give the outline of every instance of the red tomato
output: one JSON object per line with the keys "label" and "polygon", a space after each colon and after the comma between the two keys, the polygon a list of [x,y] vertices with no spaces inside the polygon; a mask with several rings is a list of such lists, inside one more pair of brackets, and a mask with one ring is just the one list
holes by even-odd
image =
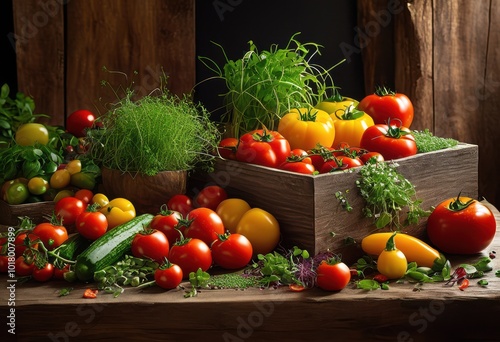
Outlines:
{"label": "red tomato", "polygon": [[9,258],[7,255],[0,255],[0,273],[6,273],[8,272]]}
{"label": "red tomato", "polygon": [[251,259],[253,254],[253,249],[251,243],[244,235],[238,234],[230,234],[228,233],[223,235],[219,235],[217,240],[215,240],[211,246],[212,252],[213,262],[225,269],[239,269],[247,266]]}
{"label": "red tomato", "polygon": [[311,161],[312,165],[316,168],[315,169],[319,171],[325,162],[331,160],[333,156],[334,150],[335,149],[331,147],[327,147],[319,146],[317,148],[310,150],[307,152]]}
{"label": "red tomato", "polygon": [[94,195],[92,191],[87,189],[80,189],[75,192],[74,197],[81,200],[86,205],[90,204]]}
{"label": "red tomato", "polygon": [[385,88],[378,88],[374,94],[368,95],[361,100],[357,106],[358,109],[363,111],[371,117],[375,124],[387,124],[388,119],[400,121],[401,125],[409,128],[412,123],[414,115],[414,108],[409,98],[405,95],[400,93],[396,93]]}
{"label": "red tomato", "polygon": [[182,234],[176,229],[178,229],[177,225],[182,218],[182,216],[179,212],[171,210],[162,210],[159,214],[155,215],[150,223],[149,228],[157,230],[163,232],[166,236],[170,244],[172,244],[179,240]]}
{"label": "red tomato", "polygon": [[164,259],[168,257],[169,253],[170,245],[168,240],[164,233],[160,231],[151,229],[140,232],[135,235],[131,245],[131,250],[132,254],[136,257],[143,258],[148,258],[153,260],[159,263],[163,263]]}
{"label": "red tomato", "polygon": [[369,151],[379,152],[383,156],[385,160],[397,159],[414,155],[417,153],[417,148],[415,140],[413,136],[408,128],[392,124],[388,125],[384,124],[378,124],[368,127],[363,134],[360,143],[361,147]]}
{"label": "red tomato", "polygon": [[177,287],[181,282],[183,278],[183,273],[182,269],[178,265],[168,262],[163,264],[157,269],[155,271],[154,275],[155,283],[159,286],[164,289],[173,289]]}
{"label": "red tomato", "polygon": [[307,151],[298,148],[296,149],[291,150],[290,154],[287,159],[290,161],[301,161],[305,163],[312,164],[312,161],[307,152]]}
{"label": "red tomato", "polygon": [[313,163],[308,163],[300,161],[285,161],[280,167],[280,169],[288,171],[293,172],[312,175],[316,172],[316,170],[312,164]]}
{"label": "red tomato", "polygon": [[200,268],[204,271],[208,270],[212,264],[212,256],[210,248],[206,243],[199,239],[194,238],[190,239],[188,238],[177,242],[171,247],[168,259],[173,263],[179,265],[183,273],[183,279],[188,279],[190,272],[195,272]]}
{"label": "red tomato", "polygon": [[59,224],[50,222],[44,222],[34,226],[33,233],[40,238],[44,245],[48,250],[53,250],[58,247],[68,239],[67,229],[63,226]]}
{"label": "red tomato", "polygon": [[85,211],[86,206],[85,206],[84,202],[79,199],[72,196],[68,196],[61,199],[56,203],[55,208],[55,212],[56,216],[62,219],[62,224],[66,226],[66,225],[70,225],[74,224],[78,216]]}
{"label": "red tomato", "polygon": [[385,160],[383,156],[378,152],[368,152],[361,154],[360,157],[359,157],[363,163],[364,164],[366,164],[370,159],[375,158],[373,159],[377,162],[382,162]]}
{"label": "red tomato", "polygon": [[193,209],[193,204],[191,199],[189,196],[182,194],[177,194],[173,196],[168,200],[167,205],[168,209],[179,212],[184,217],[186,217],[189,212]]}
{"label": "red tomato", "polygon": [[43,268],[39,269],[35,267],[33,270],[32,275],[35,280],[41,282],[45,282],[53,278],[54,272],[54,267],[51,263],[47,263]]}
{"label": "red tomato", "polygon": [[72,113],[67,117],[66,122],[66,130],[70,133],[76,137],[86,137],[86,129],[92,128],[95,120],[95,116],[92,112],[88,110],[83,109],[81,110],[77,110]]}
{"label": "red tomato", "polygon": [[218,238],[218,235],[224,234],[225,231],[222,219],[220,217],[214,210],[207,208],[196,208],[189,213],[183,225],[185,225],[184,235],[188,238],[196,238],[201,240],[209,246]]}
{"label": "red tomato", "polygon": [[351,273],[349,267],[344,263],[335,258],[328,260],[323,260],[317,268],[316,272],[317,274],[317,286],[324,290],[331,291],[339,291],[346,287],[349,282],[351,278]]}
{"label": "red tomato", "polygon": [[60,280],[64,280],[64,275],[65,273],[70,271],[70,266],[71,265],[67,264],[62,268],[54,267],[54,271],[53,278],[56,279]]}
{"label": "red tomato", "polygon": [[279,133],[275,131],[264,130],[260,129],[243,134],[240,138],[236,155],[236,159],[239,161],[277,168],[283,163],[290,154],[291,151],[289,142]]}
{"label": "red tomato", "polygon": [[33,262],[31,263],[27,263],[27,261],[24,256],[20,255],[22,256],[17,257],[15,261],[15,270],[16,276],[20,277],[27,276],[31,276],[35,267],[35,263]]}
{"label": "red tomato", "polygon": [[352,158],[345,156],[336,157],[332,160],[325,162],[319,171],[319,173],[326,173],[333,172],[341,170],[344,170],[355,167],[362,166],[363,164],[359,158]]}
{"label": "red tomato", "polygon": [[236,152],[238,144],[238,138],[229,137],[221,140],[218,145],[218,149],[219,155],[223,158],[233,160],[237,159],[236,158]]}
{"label": "red tomato", "polygon": [[427,223],[427,234],[430,240],[437,248],[443,252],[453,254],[473,254],[481,252],[489,246],[495,236],[496,230],[496,221],[494,216],[490,209],[478,201],[468,197],[459,197],[448,199],[438,204],[428,218]]}
{"label": "red tomato", "polygon": [[85,211],[79,215],[76,219],[75,224],[76,229],[78,233],[87,239],[93,241],[105,234],[108,229],[108,221],[105,215],[98,211]]}
{"label": "red tomato", "polygon": [[194,203],[196,207],[205,207],[211,209],[215,211],[220,202],[224,201],[228,197],[225,189],[219,186],[215,185],[211,185],[205,187],[195,196]]}
{"label": "red tomato", "polygon": [[15,247],[15,254],[16,258],[17,258],[22,255],[27,248],[26,242],[25,241],[28,236],[30,246],[34,248],[38,248],[38,243],[32,243],[38,239],[38,238],[39,237],[32,233],[21,233],[17,235],[14,241]]}

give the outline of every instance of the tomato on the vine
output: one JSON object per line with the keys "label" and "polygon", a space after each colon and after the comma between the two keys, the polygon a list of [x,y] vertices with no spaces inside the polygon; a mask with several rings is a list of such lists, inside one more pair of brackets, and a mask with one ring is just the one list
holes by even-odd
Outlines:
{"label": "tomato on the vine", "polygon": [[361,154],[360,157],[359,157],[363,163],[364,164],[368,163],[367,162],[373,158],[376,162],[382,162],[385,160],[383,156],[378,152],[368,152]]}
{"label": "tomato on the vine", "polygon": [[225,229],[221,218],[214,210],[207,208],[196,208],[189,213],[186,219],[181,220],[180,226],[184,226],[184,236],[188,238],[196,238],[202,240],[209,246],[217,239],[219,234],[224,234]]}
{"label": "tomato on the vine", "polygon": [[25,257],[26,256],[20,255],[22,256],[17,257],[15,261],[15,270],[16,276],[20,277],[27,276],[31,276],[35,267],[35,263],[33,262],[28,261]]}
{"label": "tomato on the vine", "polygon": [[161,208],[159,214],[155,215],[149,225],[150,228],[163,232],[166,236],[170,244],[175,243],[181,237],[180,233],[177,229],[177,225],[182,218],[182,216],[179,212],[172,210],[167,209],[166,206]]}
{"label": "tomato on the vine", "polygon": [[239,161],[270,167],[277,167],[283,163],[289,155],[291,150],[289,142],[278,132],[264,129],[259,129],[243,134],[240,138],[236,155],[236,159]]}
{"label": "tomato on the vine", "polygon": [[56,266],[54,266],[54,271],[53,278],[56,279],[60,280],[64,280],[64,274],[70,271],[70,266],[69,264],[65,264],[64,266],[60,268]]}
{"label": "tomato on the vine", "polygon": [[286,161],[279,166],[280,169],[288,171],[293,172],[313,175],[316,171],[315,167],[312,165],[312,161],[308,154],[306,150],[297,148],[292,150],[290,154],[287,158]]}
{"label": "tomato on the vine", "polygon": [[431,242],[442,252],[454,254],[473,254],[481,252],[488,247],[493,240],[496,233],[496,221],[494,215],[488,207],[477,200],[467,197],[461,197],[460,195],[455,198],[448,199],[443,201],[437,205],[428,218],[427,223],[427,234]]}
{"label": "tomato on the vine", "polygon": [[183,278],[183,272],[180,266],[172,263],[167,259],[165,263],[162,264],[155,270],[154,275],[155,283],[159,286],[164,289],[173,289],[180,285]]}
{"label": "tomato on the vine", "polygon": [[327,147],[318,145],[313,149],[307,151],[308,155],[311,160],[311,162],[315,169],[319,171],[325,162],[331,160],[334,154],[334,148],[332,147]]}
{"label": "tomato on the vine", "polygon": [[325,162],[319,171],[320,174],[325,173],[333,172],[341,170],[345,170],[351,168],[352,168],[364,165],[359,158],[354,158],[346,156],[338,156],[329,161]]}
{"label": "tomato on the vine", "polygon": [[218,239],[213,242],[211,246],[212,252],[213,262],[221,267],[225,269],[239,269],[247,266],[251,259],[253,254],[252,246],[249,240],[243,235],[235,233],[235,234],[226,233],[218,236]]}
{"label": "tomato on the vine", "polygon": [[216,210],[217,206],[224,200],[228,197],[227,193],[223,187],[216,185],[208,185],[201,189],[199,193],[195,195],[194,202],[195,207],[204,207],[208,208],[212,210]]}
{"label": "tomato on the vine", "polygon": [[32,277],[37,281],[41,282],[45,282],[53,278],[54,272],[54,266],[50,263],[46,263],[44,267],[43,268],[39,268],[35,267],[32,272]]}
{"label": "tomato on the vine", "polygon": [[86,207],[83,201],[79,200],[79,199],[72,196],[68,196],[61,199],[55,204],[55,215],[62,219],[62,225],[73,225],[79,215],[85,211]]}
{"label": "tomato on the vine", "polygon": [[351,278],[351,273],[349,268],[346,264],[341,262],[338,258],[334,257],[328,260],[323,260],[317,268],[316,270],[317,276],[317,286],[324,290],[331,291],[339,291],[346,287],[349,282]]}
{"label": "tomato on the vine", "polygon": [[105,234],[108,229],[108,221],[105,215],[99,211],[97,211],[96,205],[90,205],[87,210],[80,214],[77,218],[75,222],[75,226],[79,234],[89,240],[93,241]]}
{"label": "tomato on the vine", "polygon": [[191,272],[196,272],[200,267],[203,271],[207,271],[211,267],[213,259],[212,258],[212,253],[210,248],[206,243],[199,239],[193,238],[185,238],[187,239],[182,239],[175,243],[170,249],[168,259],[173,263],[178,265],[182,270],[183,278],[188,278]]}
{"label": "tomato on the vine", "polygon": [[413,121],[414,115],[414,108],[412,103],[406,95],[392,91],[384,87],[380,87],[376,89],[375,93],[368,95],[360,101],[357,107],[359,109],[371,116],[375,124],[386,124],[388,120],[399,120],[404,127],[410,127]]}
{"label": "tomato on the vine", "polygon": [[140,258],[147,258],[153,260],[157,262],[162,263],[164,259],[168,257],[170,248],[169,242],[165,234],[160,231],[152,229],[147,229],[136,234],[133,239],[131,245],[131,251],[134,256]]}
{"label": "tomato on the vine", "polygon": [[194,209],[193,205],[192,200],[188,195],[182,194],[175,194],[167,201],[167,205],[168,209],[179,212],[184,217],[186,217],[189,212]]}
{"label": "tomato on the vine", "polygon": [[392,123],[387,124],[378,124],[368,127],[364,132],[360,143],[360,147],[369,151],[373,151],[378,152],[387,160],[397,159],[414,155],[417,153],[417,147],[414,136],[412,135],[410,130],[406,127],[397,125]]}
{"label": "tomato on the vine", "polygon": [[15,254],[16,258],[22,255],[27,248],[29,243],[29,246],[36,249],[38,246],[37,239],[38,241],[38,236],[33,233],[24,232],[16,235],[14,242],[15,248]]}
{"label": "tomato on the vine", "polygon": [[53,250],[63,244],[68,238],[68,234],[67,230],[61,223],[61,221],[57,221],[54,217],[50,222],[43,222],[38,224],[34,227],[33,232],[42,241],[44,245],[49,251]]}

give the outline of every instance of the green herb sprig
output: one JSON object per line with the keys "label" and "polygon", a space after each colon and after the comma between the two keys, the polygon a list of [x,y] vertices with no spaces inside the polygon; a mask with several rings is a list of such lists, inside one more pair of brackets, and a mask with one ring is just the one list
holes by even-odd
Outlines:
{"label": "green herb sprig", "polygon": [[[405,226],[418,223],[421,218],[426,217],[430,215],[430,211],[421,208],[422,201],[416,198],[416,190],[412,183],[396,170],[396,163],[374,162],[370,162],[361,167],[359,173],[359,179],[355,181],[357,187],[366,204],[363,210],[364,215],[374,219],[376,228],[382,228],[388,226],[394,227],[398,230],[403,226]],[[407,217],[401,222],[401,212],[407,208]]]}
{"label": "green herb sprig", "polygon": [[424,129],[426,130],[420,131],[416,130],[412,131],[412,135],[414,136],[417,147],[418,153],[424,153],[428,152],[435,151],[456,146],[459,142],[457,140],[450,138],[446,138],[440,137],[433,135],[428,129]]}

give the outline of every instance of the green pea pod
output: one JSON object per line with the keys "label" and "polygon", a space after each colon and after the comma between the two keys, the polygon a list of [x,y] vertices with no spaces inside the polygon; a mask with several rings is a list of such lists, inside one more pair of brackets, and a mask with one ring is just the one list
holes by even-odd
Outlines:
{"label": "green pea pod", "polygon": [[425,274],[417,271],[411,271],[407,273],[407,277],[408,276],[411,278],[420,282],[432,282],[434,281],[432,278]]}

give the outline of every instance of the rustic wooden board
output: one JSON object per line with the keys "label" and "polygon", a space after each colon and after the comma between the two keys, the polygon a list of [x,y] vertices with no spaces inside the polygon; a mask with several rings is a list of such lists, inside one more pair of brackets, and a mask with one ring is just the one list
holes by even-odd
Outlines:
{"label": "rustic wooden board", "polygon": [[[70,284],[74,289],[67,297],[57,297],[57,291],[69,285],[65,282],[35,283],[16,284],[15,299],[16,340],[31,341],[46,339],[80,341],[99,340],[170,341],[193,341],[202,337],[207,341],[284,341],[304,341],[312,338],[316,341],[330,341],[333,335],[338,340],[375,341],[437,341],[460,340],[493,341],[498,340],[497,318],[500,313],[500,278],[489,272],[485,277],[490,284],[483,288],[472,282],[470,287],[463,291],[439,283],[423,285],[420,291],[414,291],[414,284],[392,282],[388,291],[361,291],[350,285],[340,292],[326,292],[316,289],[299,292],[290,292],[287,288],[269,289],[248,289],[243,291],[225,290],[203,290],[194,298],[183,298],[183,290],[162,291],[158,288],[149,288],[142,291],[128,287],[118,299],[106,294],[99,294],[96,300],[81,299],[84,288],[93,286],[79,283]],[[500,249],[500,212],[487,203],[493,211],[497,220],[497,234],[494,241],[484,253],[467,257],[449,256],[453,268],[462,263],[472,263],[489,251]],[[10,309],[7,303],[8,294],[6,286],[0,286],[0,311],[5,312]],[[0,332],[1,341],[10,341],[6,328],[5,322]],[[492,263],[494,271],[500,269],[500,258],[495,258]],[[6,275],[0,275],[0,283],[7,284]]]}
{"label": "rustic wooden board", "polygon": [[51,119],[43,119],[39,121],[57,125],[64,125],[64,99],[65,95],[64,80],[64,55],[65,51],[64,40],[64,28],[63,23],[64,19],[63,6],[57,1],[49,2],[13,0],[13,9],[16,44],[16,55],[18,90],[33,97],[36,105],[35,112],[49,115]]}
{"label": "rustic wooden board", "polygon": [[36,203],[27,203],[16,205],[10,205],[6,202],[0,199],[0,225],[9,225],[14,226],[18,225],[20,221],[19,217],[27,216],[35,223],[39,223],[47,219],[47,217],[50,218],[54,210],[54,201],[47,201]]}
{"label": "rustic wooden board", "polygon": [[[312,176],[300,174],[234,161],[218,161],[212,174],[208,177],[207,182],[212,182],[226,188],[229,194],[247,200],[251,206],[258,207],[270,212],[276,217],[280,224],[285,245],[292,247],[296,245],[316,253],[328,249],[341,252],[348,260],[357,257],[351,248],[345,248],[345,238],[352,238],[357,242],[375,229],[371,219],[363,217],[361,210],[365,202],[359,195],[355,182],[358,176],[356,169],[345,172]],[[415,185],[418,199],[423,201],[422,208],[427,209],[446,199],[456,197],[461,190],[463,195],[477,198],[478,190],[477,178],[478,174],[477,166],[478,152],[477,146],[468,144],[460,144],[454,148],[417,155],[397,160],[398,171]],[[343,192],[354,209],[350,212],[344,210],[335,196],[336,191]],[[423,238],[424,220],[418,226],[404,228],[406,232]],[[460,169],[459,174],[454,171]]]}

